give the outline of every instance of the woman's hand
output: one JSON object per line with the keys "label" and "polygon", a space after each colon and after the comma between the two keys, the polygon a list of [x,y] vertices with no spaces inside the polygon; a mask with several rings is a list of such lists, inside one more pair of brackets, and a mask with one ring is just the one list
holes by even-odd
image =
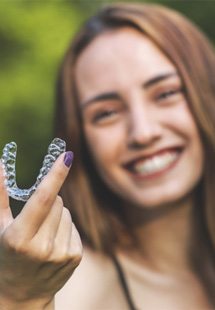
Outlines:
{"label": "woman's hand", "polygon": [[17,306],[22,304],[22,310],[27,305],[26,309],[45,309],[46,305],[50,304],[56,292],[61,288],[71,275],[81,260],[82,251],[82,247],[79,235],[71,219],[70,213],[63,205],[62,199],[57,195],[68,173],[69,169],[64,162],[64,154],[60,155],[48,174],[40,184],[35,192],[27,202],[18,216],[14,219],[10,209],[8,196],[4,184],[3,170],[0,166],[0,309],[18,309]]}

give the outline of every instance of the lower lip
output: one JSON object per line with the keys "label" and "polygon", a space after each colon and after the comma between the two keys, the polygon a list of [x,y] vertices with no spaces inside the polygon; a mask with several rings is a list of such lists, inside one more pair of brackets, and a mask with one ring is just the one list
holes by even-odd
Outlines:
{"label": "lower lip", "polygon": [[181,156],[182,152],[181,150],[179,153],[178,151],[178,155],[174,161],[169,165],[165,168],[157,172],[145,175],[136,173],[132,173],[130,170],[129,173],[134,179],[141,180],[152,180],[160,177],[167,173],[174,168],[177,164]]}

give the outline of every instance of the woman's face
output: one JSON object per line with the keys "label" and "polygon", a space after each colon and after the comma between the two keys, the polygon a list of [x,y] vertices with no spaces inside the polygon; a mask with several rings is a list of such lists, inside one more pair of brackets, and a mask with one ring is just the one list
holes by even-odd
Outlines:
{"label": "woman's face", "polygon": [[124,28],[115,31],[111,31],[97,37],[81,54],[76,64],[76,80],[86,139],[97,169],[106,184],[116,193],[126,200],[143,207],[151,207],[173,203],[187,195],[194,187],[202,175],[203,163],[203,153],[201,141],[193,118],[183,93],[183,85],[175,67],[163,53],[144,35],[133,29]]}

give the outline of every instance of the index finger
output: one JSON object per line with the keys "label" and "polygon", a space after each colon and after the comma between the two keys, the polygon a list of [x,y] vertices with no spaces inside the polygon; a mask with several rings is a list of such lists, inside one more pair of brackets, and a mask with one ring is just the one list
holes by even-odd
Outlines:
{"label": "index finger", "polygon": [[9,199],[5,184],[4,183],[5,181],[4,170],[1,160],[0,162],[0,213],[4,210],[9,208]]}
{"label": "index finger", "polygon": [[4,183],[5,181],[5,174],[3,166],[0,160],[0,229],[1,231],[5,229],[13,220],[13,216],[9,205],[9,199],[6,187]]}
{"label": "index finger", "polygon": [[41,182],[35,192],[30,198],[25,205],[23,209],[16,219],[16,225],[20,226],[22,230],[25,226],[25,233],[32,235],[36,233],[49,212],[57,196],[59,191],[67,176],[73,159],[73,153],[70,151],[60,155],[48,173]]}

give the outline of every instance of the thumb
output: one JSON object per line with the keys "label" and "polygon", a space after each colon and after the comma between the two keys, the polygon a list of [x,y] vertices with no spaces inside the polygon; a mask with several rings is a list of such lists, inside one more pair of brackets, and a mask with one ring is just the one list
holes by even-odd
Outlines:
{"label": "thumb", "polygon": [[8,226],[13,220],[13,216],[9,205],[9,199],[7,191],[5,184],[5,174],[3,166],[1,162],[0,163],[0,229],[2,230]]}

